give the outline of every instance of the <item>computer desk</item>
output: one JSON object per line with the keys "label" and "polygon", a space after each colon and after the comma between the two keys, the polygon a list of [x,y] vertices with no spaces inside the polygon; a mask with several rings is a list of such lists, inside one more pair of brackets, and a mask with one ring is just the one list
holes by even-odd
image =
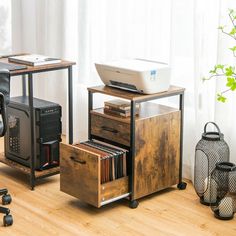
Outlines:
{"label": "computer desk", "polygon": [[[33,75],[35,74],[52,71],[60,70],[64,70],[64,69],[68,71],[68,90],[67,94],[68,98],[68,113],[69,135],[69,144],[73,144],[73,83],[72,68],[75,63],[70,61],[63,60],[59,63],[39,66],[27,66],[26,68],[18,70],[11,70],[10,73],[11,78],[18,76],[22,76],[22,95],[26,97],[26,91],[27,87],[26,84],[28,81],[28,86],[29,110],[31,126],[31,158],[30,167],[27,167],[15,162],[10,160],[5,157],[4,153],[0,153],[0,162],[5,163],[5,164],[21,171],[25,173],[30,176],[30,184],[31,190],[34,190],[36,180],[48,177],[60,173],[60,167],[51,168],[47,170],[39,171],[35,170],[34,162],[36,155],[36,146],[34,138],[35,134],[34,126],[33,111]],[[16,63],[12,63],[8,62],[8,57],[0,57],[0,62],[11,64],[18,64]]]}

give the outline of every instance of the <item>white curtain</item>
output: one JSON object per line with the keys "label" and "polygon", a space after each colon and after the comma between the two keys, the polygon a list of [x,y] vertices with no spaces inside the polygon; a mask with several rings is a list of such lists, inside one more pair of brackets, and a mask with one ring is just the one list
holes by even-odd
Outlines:
{"label": "white curtain", "polygon": [[[192,180],[194,161],[194,148],[202,133],[204,124],[209,120],[216,121],[225,135],[225,139],[229,142],[232,153],[231,160],[236,162],[236,149],[233,144],[236,140],[236,134],[234,124],[234,97],[226,104],[218,104],[215,99],[215,94],[220,85],[215,80],[202,84],[201,77],[207,75],[209,70],[217,63],[228,57],[224,52],[228,42],[224,41],[217,28],[225,18],[229,7],[236,9],[236,5],[233,0],[168,0],[164,1],[158,0],[63,0],[12,0],[12,51],[38,53],[65,58],[76,62],[77,64],[74,68],[74,141],[87,139],[87,86],[92,86],[101,83],[94,67],[94,62],[125,57],[136,57],[168,62],[172,68],[172,83],[186,88],[184,127],[184,176]],[[56,73],[52,78],[47,74],[35,80],[35,92],[37,96],[57,101],[63,105],[63,117],[66,118],[66,81],[62,78],[66,74]],[[96,96],[95,106],[101,106],[104,98]],[[168,99],[170,103],[179,104],[175,99]],[[65,130],[65,120],[63,120]]]}
{"label": "white curtain", "polygon": [[11,50],[11,2],[7,0],[1,0],[0,3],[0,56],[3,55],[9,54]]}
{"label": "white curtain", "polygon": [[[215,121],[219,124],[222,131],[224,133],[225,139],[229,145],[230,149],[230,160],[234,163],[236,163],[236,128],[235,124],[236,116],[236,92],[228,92],[226,95],[227,99],[227,103],[221,103],[217,102],[215,105]],[[236,65],[236,57],[234,57],[232,53],[233,52],[228,49],[236,45],[236,41],[220,32],[218,42],[218,64],[225,64],[229,65],[234,66]],[[219,13],[220,15],[220,25],[227,25],[226,30],[232,29],[232,25],[228,15],[228,8],[236,10],[236,1],[231,0],[229,1],[221,1],[221,9]],[[225,86],[226,80],[217,80],[216,92],[220,92],[225,90],[228,88]]]}

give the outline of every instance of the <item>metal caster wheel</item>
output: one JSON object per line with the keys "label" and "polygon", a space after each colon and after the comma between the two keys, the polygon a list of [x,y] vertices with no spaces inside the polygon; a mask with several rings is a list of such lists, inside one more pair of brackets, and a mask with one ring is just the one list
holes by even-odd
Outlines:
{"label": "metal caster wheel", "polygon": [[2,198],[2,204],[5,205],[10,204],[12,200],[11,195],[9,194],[5,194],[7,195],[3,195]]}
{"label": "metal caster wheel", "polygon": [[13,219],[12,215],[5,215],[3,218],[3,223],[4,227],[9,226],[11,226],[13,223]]}
{"label": "metal caster wheel", "polygon": [[179,190],[183,190],[186,189],[187,183],[184,182],[180,182],[177,186]]}
{"label": "metal caster wheel", "polygon": [[129,203],[129,207],[132,209],[134,209],[138,207],[139,203],[137,200],[134,200]]}

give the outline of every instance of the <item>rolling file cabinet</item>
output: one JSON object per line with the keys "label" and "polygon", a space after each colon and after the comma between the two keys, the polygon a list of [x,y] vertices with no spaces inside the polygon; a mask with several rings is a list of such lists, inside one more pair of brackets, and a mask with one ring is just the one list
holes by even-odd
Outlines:
{"label": "rolling file cabinet", "polygon": [[[138,205],[138,199],[176,184],[179,189],[185,189],[186,183],[182,182],[182,158],[183,126],[183,107],[184,89],[179,87],[171,86],[167,92],[149,95],[138,94],[105,86],[88,88],[89,94],[89,126],[88,128],[89,140],[96,140],[123,148],[128,151],[127,158],[127,176],[101,184],[101,157],[97,154],[84,149],[78,145],[61,144],[61,190],[90,204],[99,207],[122,198],[130,197],[130,207],[135,209]],[[123,118],[105,113],[103,108],[93,109],[93,97],[94,93],[100,93],[129,100],[131,104],[131,116]],[[152,100],[171,96],[179,96],[179,109],[150,102]],[[140,103],[139,115],[135,116],[135,107],[136,103]]]}

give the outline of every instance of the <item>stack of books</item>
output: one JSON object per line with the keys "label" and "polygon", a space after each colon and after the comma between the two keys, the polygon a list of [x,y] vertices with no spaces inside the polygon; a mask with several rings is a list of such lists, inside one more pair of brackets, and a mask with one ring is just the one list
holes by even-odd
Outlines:
{"label": "stack of books", "polygon": [[[119,99],[113,99],[115,100],[105,101],[104,104],[104,113],[106,113],[112,115],[123,117],[129,117],[131,114],[131,106],[130,102]],[[138,103],[137,102],[135,110],[135,114],[138,115],[139,113],[140,104]]]}

